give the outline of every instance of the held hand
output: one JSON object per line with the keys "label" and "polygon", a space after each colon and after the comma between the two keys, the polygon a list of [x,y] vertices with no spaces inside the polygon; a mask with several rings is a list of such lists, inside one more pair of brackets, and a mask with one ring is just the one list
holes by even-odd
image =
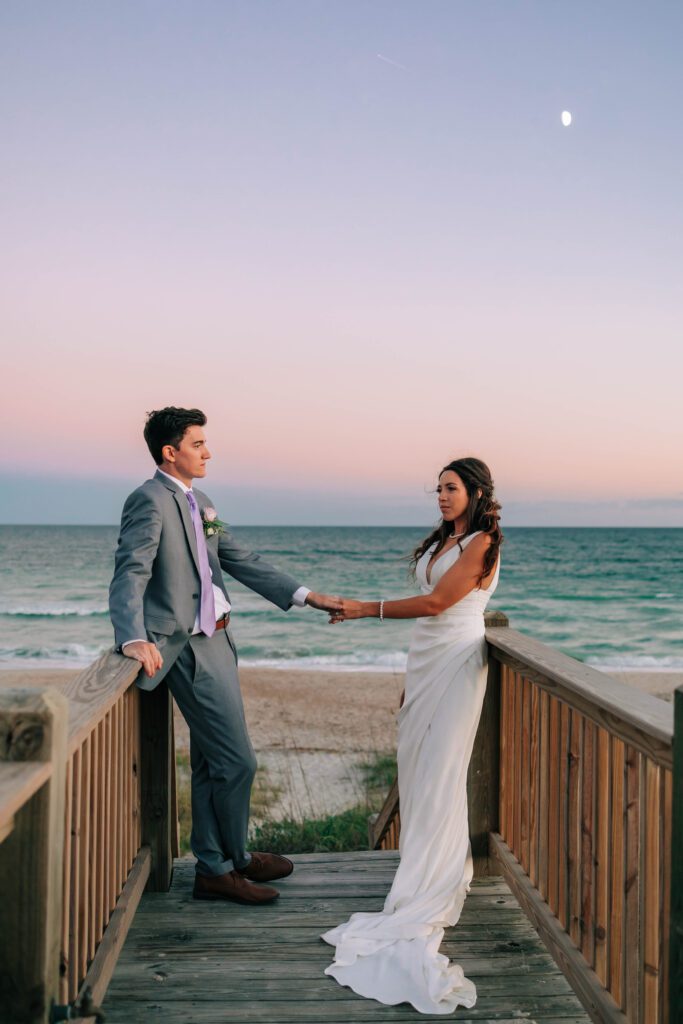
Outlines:
{"label": "held hand", "polygon": [[363,602],[349,599],[342,599],[339,610],[331,612],[329,622],[332,624],[350,619],[356,619],[364,617],[363,610]]}
{"label": "held hand", "polygon": [[141,641],[136,641],[126,644],[122,652],[124,656],[131,658],[140,662],[147,676],[151,677],[163,666],[163,659],[161,653],[154,643]]}
{"label": "held hand", "polygon": [[332,596],[311,591],[306,598],[306,604],[317,609],[332,613],[340,610],[344,601],[339,596]]}

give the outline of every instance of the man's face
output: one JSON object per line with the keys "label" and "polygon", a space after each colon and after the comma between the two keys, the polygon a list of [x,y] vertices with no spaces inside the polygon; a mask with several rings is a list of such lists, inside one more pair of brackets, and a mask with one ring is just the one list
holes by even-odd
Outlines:
{"label": "man's face", "polygon": [[206,462],[212,457],[207,446],[203,428],[199,426],[193,425],[187,428],[178,448],[166,444],[162,450],[165,465],[161,468],[173,467],[172,471],[184,481],[190,481],[195,478],[203,478],[206,474]]}

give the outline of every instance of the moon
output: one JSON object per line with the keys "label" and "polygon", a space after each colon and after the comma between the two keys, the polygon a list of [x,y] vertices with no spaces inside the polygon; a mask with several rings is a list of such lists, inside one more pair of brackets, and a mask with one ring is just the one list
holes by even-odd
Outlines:
{"label": "moon", "polygon": [[569,127],[572,123],[572,115],[570,111],[564,110],[561,114],[561,122],[564,127]]}

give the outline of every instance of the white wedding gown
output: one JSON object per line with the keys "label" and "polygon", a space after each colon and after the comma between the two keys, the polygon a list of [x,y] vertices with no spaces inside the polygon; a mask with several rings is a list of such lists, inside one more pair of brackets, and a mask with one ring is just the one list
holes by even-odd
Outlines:
{"label": "white wedding gown", "polygon": [[[476,985],[465,977],[462,969],[439,952],[445,928],[457,923],[472,877],[466,789],[467,773],[486,686],[486,646],[484,632],[484,610],[498,583],[499,563],[487,591],[476,589],[440,615],[416,620],[408,656],[404,704],[398,714],[398,771],[401,822],[399,867],[381,913],[354,913],[348,921],[323,934],[322,939],[336,947],[335,960],[324,972],[359,994],[391,1005],[409,1001],[420,1013],[449,1014],[459,1006],[472,1007],[476,1000]],[[433,563],[428,583],[426,572],[434,545],[420,558],[415,571],[423,594],[428,594],[461,554],[457,544]],[[463,548],[474,538],[475,532],[461,541]]]}

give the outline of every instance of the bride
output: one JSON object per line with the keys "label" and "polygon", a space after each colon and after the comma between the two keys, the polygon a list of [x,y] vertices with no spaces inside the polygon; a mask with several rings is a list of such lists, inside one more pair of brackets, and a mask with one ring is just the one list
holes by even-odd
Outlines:
{"label": "bride", "polygon": [[336,948],[334,961],[324,972],[361,995],[391,1005],[407,1001],[422,1013],[448,1014],[459,1006],[472,1007],[476,1000],[476,986],[439,949],[446,927],[457,923],[472,876],[466,792],[467,771],[486,687],[486,650],[483,613],[498,581],[500,544],[499,509],[489,468],[477,458],[461,458],[450,463],[440,472],[437,489],[441,523],[413,552],[413,564],[422,595],[402,600],[360,601],[344,600],[341,611],[331,614],[330,622],[368,617],[417,620],[409,649],[404,700],[398,714],[398,777],[401,815],[400,864],[381,913],[358,913],[321,937]]}

